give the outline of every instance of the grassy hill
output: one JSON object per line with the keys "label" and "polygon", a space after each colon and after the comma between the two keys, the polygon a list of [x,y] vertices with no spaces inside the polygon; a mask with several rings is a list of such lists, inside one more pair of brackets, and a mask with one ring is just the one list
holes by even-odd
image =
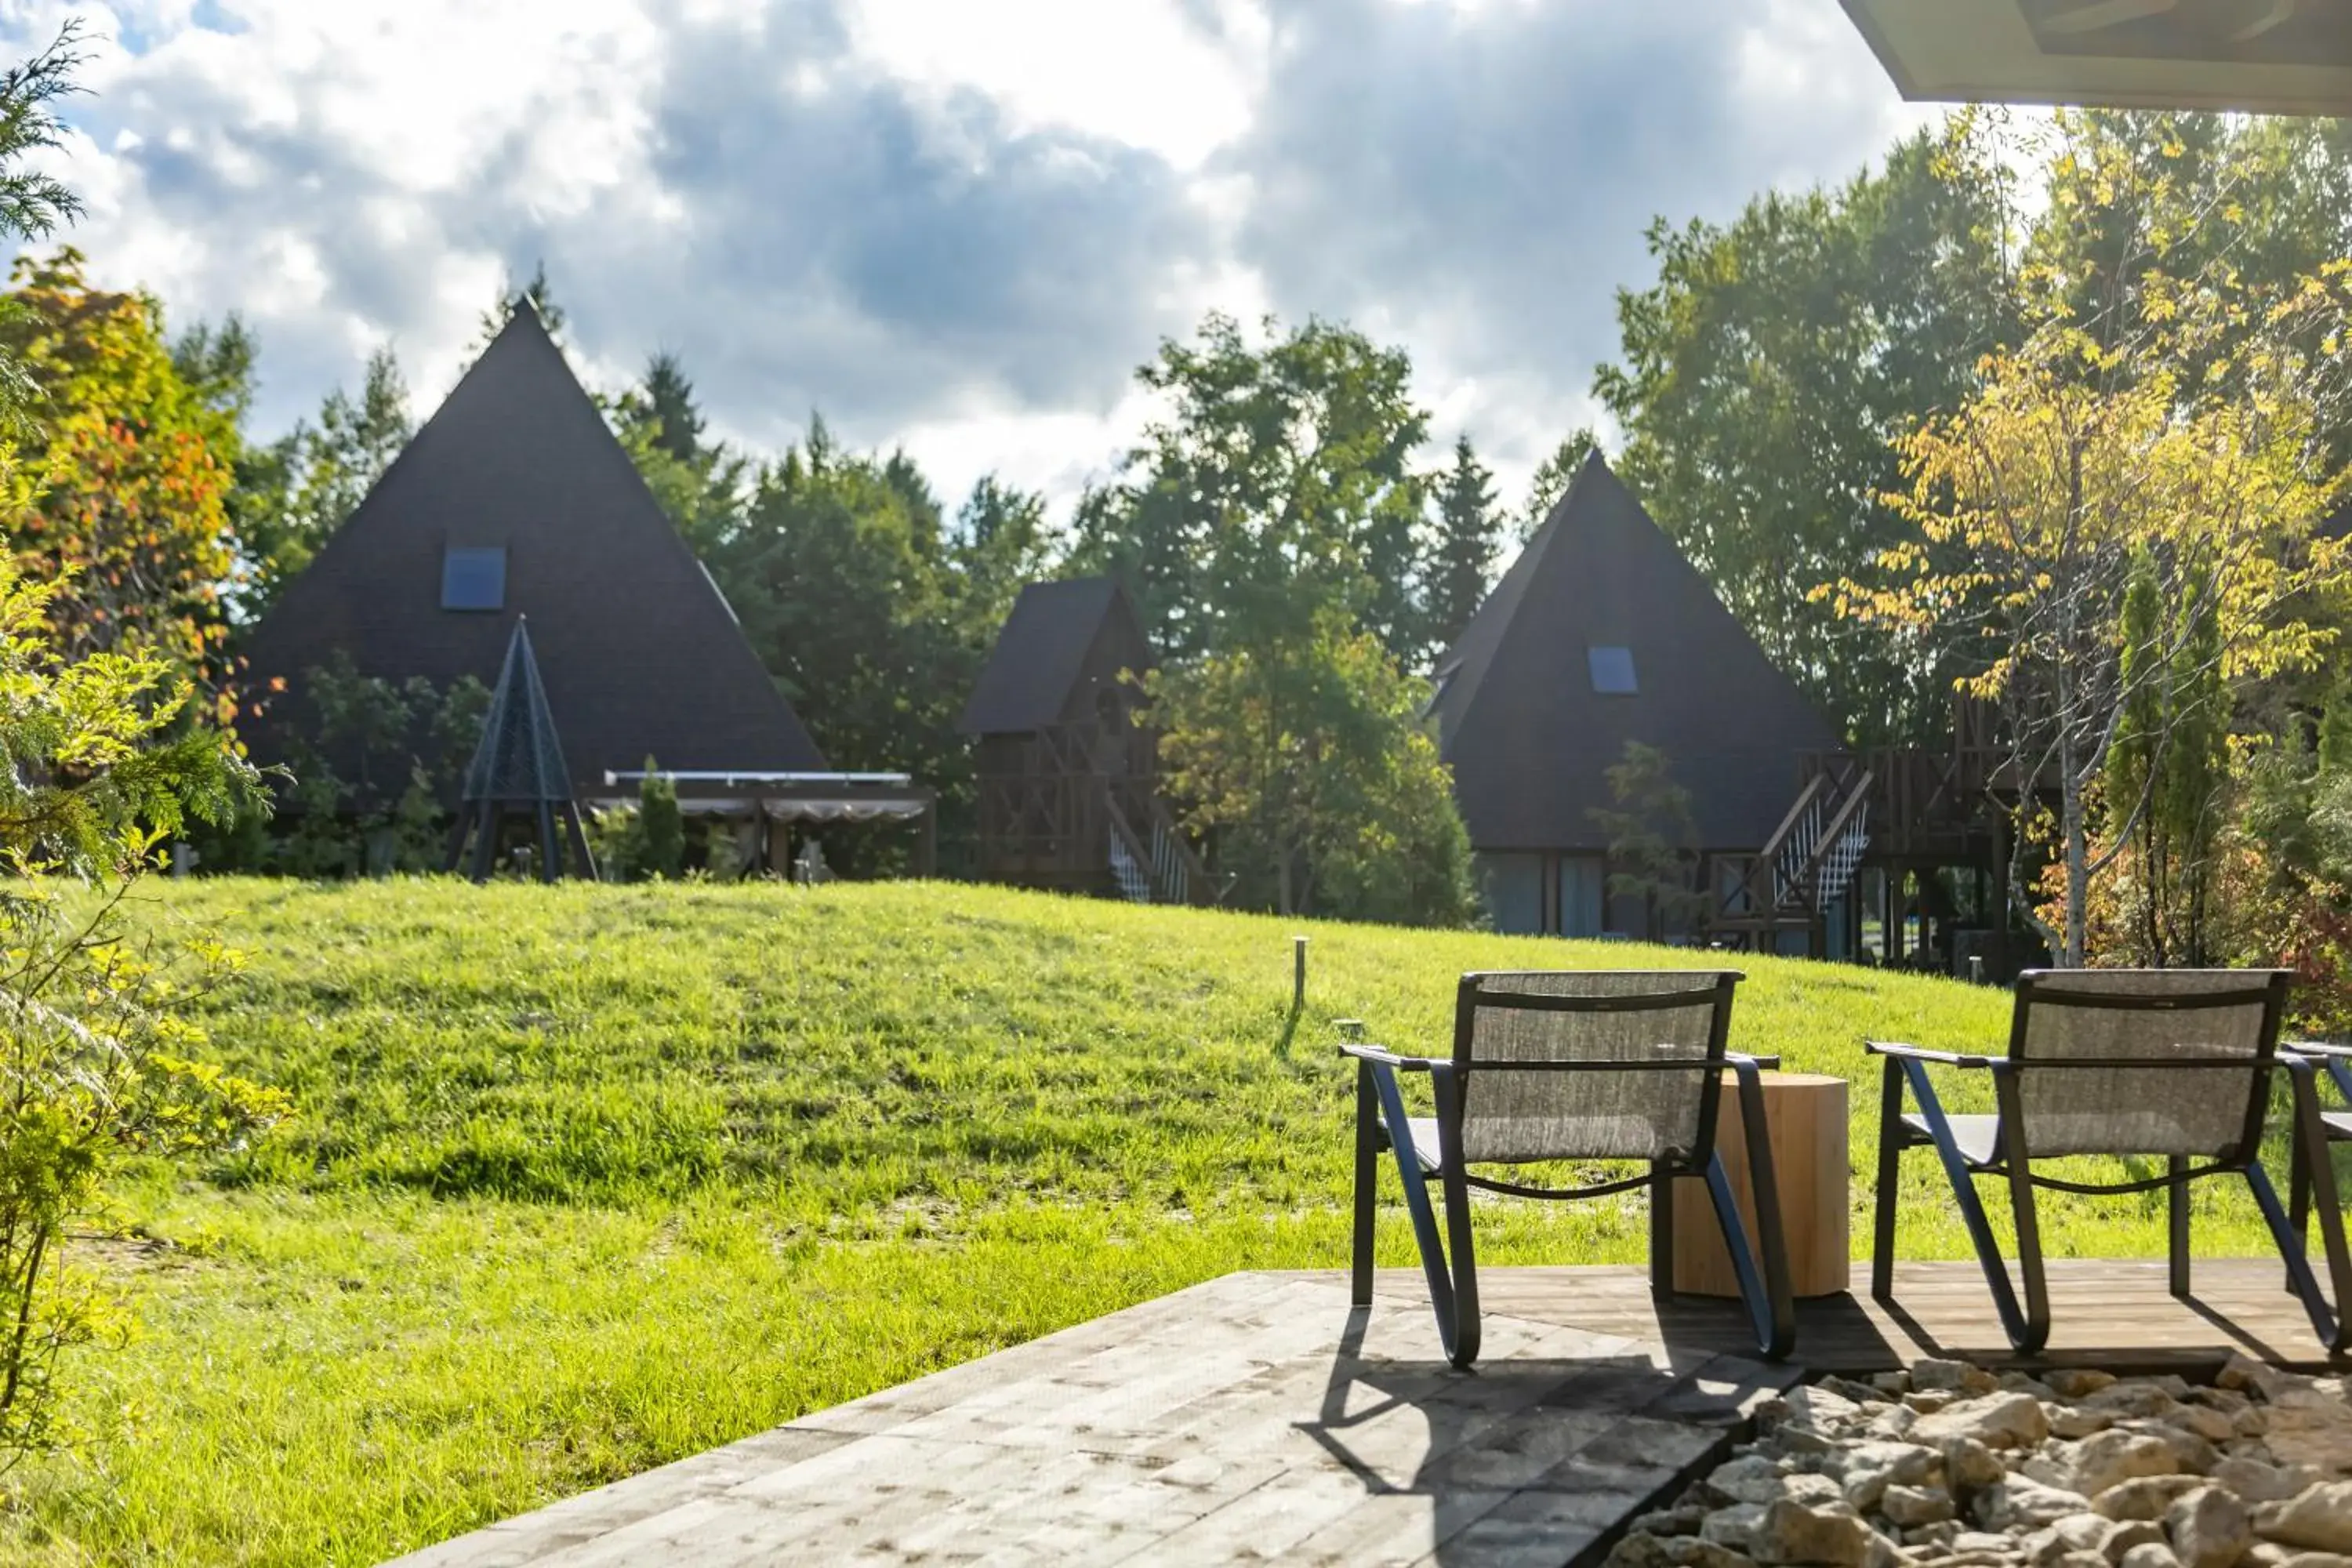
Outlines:
{"label": "grassy hill", "polygon": [[[1373,1038],[1410,1050],[1444,1048],[1456,974],[1468,968],[1697,963],[1696,952],[1283,922],[947,886],[551,888],[399,881],[336,888],[225,880],[168,886],[142,918],[216,930],[250,955],[246,976],[203,1005],[216,1056],[296,1095],[299,1116],[263,1149],[205,1173],[144,1171],[120,1198],[129,1239],[84,1243],[83,1259],[129,1288],[142,1328],[128,1350],[75,1358],[76,1416],[94,1440],[84,1460],[19,1471],[0,1551],[33,1562],[362,1563],[1233,1268],[1343,1264],[1350,1100],[1330,1020],[1363,1017]],[[1855,1078],[1853,1163],[1869,1170],[1876,1105],[1858,1042],[1866,1034],[1979,1049],[2003,1039],[2006,996],[1941,981],[1748,958],[1733,1046]],[[1481,1210],[1484,1262],[1636,1261],[1643,1215],[1631,1201],[1544,1206],[1497,1201]],[[2149,1254],[2161,1248],[2160,1198],[2079,1202],[2051,1195],[2042,1215],[2052,1253]],[[1965,1241],[1927,1161],[1914,1161],[1904,1228],[1910,1256],[1965,1256]],[[2219,1252],[2264,1248],[2250,1203],[2209,1184],[2201,1244]],[[1290,1016],[1290,936],[1313,935],[1308,1005]],[[1394,1207],[1382,1225],[1384,1261],[1410,1262],[1411,1237]],[[1866,1184],[1857,1179],[1855,1243],[1867,1237]]]}

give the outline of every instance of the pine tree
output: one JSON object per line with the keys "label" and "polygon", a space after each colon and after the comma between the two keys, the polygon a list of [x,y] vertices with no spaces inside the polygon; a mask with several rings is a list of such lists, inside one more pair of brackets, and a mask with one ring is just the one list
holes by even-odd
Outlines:
{"label": "pine tree", "polygon": [[2323,774],[2352,773],[2352,677],[2341,678],[2327,698],[2317,731],[2317,768]]}
{"label": "pine tree", "polygon": [[2210,575],[2192,583],[2180,643],[2172,671],[2172,723],[2165,761],[2162,806],[2173,887],[2174,941],[2168,945],[2173,956],[2193,965],[2206,963],[2206,917],[2221,792],[2227,778],[2230,691],[2222,673],[2223,644],[2217,592]]}
{"label": "pine tree", "polygon": [[652,356],[638,392],[651,420],[658,426],[653,443],[686,464],[694,464],[702,451],[700,439],[706,425],[695,401],[693,386],[677,356],[664,350]]}
{"label": "pine tree", "polygon": [[683,873],[684,827],[674,781],[660,772],[653,756],[646,757],[640,786],[639,829],[642,839],[639,866],[640,875],[676,879]]}
{"label": "pine tree", "polygon": [[1433,552],[1426,605],[1430,641],[1440,649],[1452,646],[1486,595],[1497,550],[1500,520],[1496,510],[1491,472],[1479,463],[1467,433],[1457,439],[1453,464],[1442,481],[1438,509],[1438,536]]}

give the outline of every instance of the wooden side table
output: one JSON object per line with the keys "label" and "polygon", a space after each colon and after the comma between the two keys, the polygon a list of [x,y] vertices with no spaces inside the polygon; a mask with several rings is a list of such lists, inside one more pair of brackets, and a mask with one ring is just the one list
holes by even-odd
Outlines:
{"label": "wooden side table", "polygon": [[[1795,1298],[1843,1294],[1850,1283],[1850,1192],[1848,1082],[1838,1076],[1764,1072],[1759,1080]],[[1738,1285],[1703,1179],[1689,1176],[1675,1182],[1673,1274],[1675,1291],[1736,1298]],[[1717,1146],[1752,1241],[1755,1232],[1754,1195],[1748,1180],[1746,1139],[1735,1077],[1727,1070],[1718,1104]]]}

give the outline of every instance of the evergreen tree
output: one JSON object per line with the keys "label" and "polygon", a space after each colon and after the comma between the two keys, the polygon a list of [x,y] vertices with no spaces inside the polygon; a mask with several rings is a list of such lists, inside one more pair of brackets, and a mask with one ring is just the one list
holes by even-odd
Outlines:
{"label": "evergreen tree", "polygon": [[2352,677],[2339,677],[2326,699],[2317,731],[2317,766],[2321,772],[2352,776]]}
{"label": "evergreen tree", "polygon": [[646,416],[655,428],[653,442],[682,464],[694,465],[702,452],[700,441],[706,425],[694,398],[694,390],[677,356],[664,350],[652,356],[635,395],[642,399]]}
{"label": "evergreen tree", "polygon": [[1431,645],[1438,650],[1452,646],[1486,595],[1496,553],[1499,527],[1491,473],[1478,462],[1470,437],[1465,433],[1457,439],[1453,465],[1442,480],[1438,501],[1438,526],[1425,606]]}
{"label": "evergreen tree", "polygon": [[1670,760],[1664,750],[1629,740],[1619,761],[1605,770],[1614,808],[1590,808],[1588,815],[1607,837],[1611,896],[1642,901],[1654,931],[1675,934],[1687,930],[1705,913],[1706,899],[1697,885],[1699,841],[1689,790],[1674,779]]}
{"label": "evergreen tree", "polygon": [[722,442],[703,441],[704,422],[695,402],[692,384],[676,356],[664,352],[652,357],[643,380],[607,405],[608,421],[656,499],[698,557],[716,573],[716,561],[742,531],[754,464]]}
{"label": "evergreen tree", "polygon": [[674,781],[659,771],[656,759],[649,755],[645,760],[638,806],[638,874],[676,879],[683,873],[684,826]]}
{"label": "evergreen tree", "polygon": [[323,399],[315,422],[306,421],[267,447],[247,449],[237,468],[229,506],[238,542],[242,570],[231,605],[237,619],[247,624],[257,618],[358,507],[414,433],[405,383],[394,351],[387,345],[371,353],[357,398],[337,386]]}
{"label": "evergreen tree", "polygon": [[2143,549],[2136,554],[2118,616],[2120,648],[2117,680],[2122,694],[2107,761],[2105,790],[2109,836],[2128,841],[2133,881],[2126,895],[2125,920],[2144,963],[2161,963],[2160,861],[2163,837],[2158,798],[2160,753],[2168,718],[2168,657],[2162,590],[2152,557]]}
{"label": "evergreen tree", "polygon": [[1543,524],[1587,459],[1600,446],[1590,426],[1580,426],[1562,438],[1532,475],[1528,498],[1517,518],[1517,534],[1523,542]]}
{"label": "evergreen tree", "polygon": [[2214,852],[2227,774],[2231,693],[2223,673],[2225,652],[2217,585],[2209,573],[2193,578],[2170,682],[2173,713],[2160,802],[2171,881],[2168,913],[2173,923],[2167,956],[2195,966],[2209,963],[2208,912],[2215,871]]}
{"label": "evergreen tree", "polygon": [[465,365],[468,369],[520,309],[531,309],[549,335],[561,344],[569,317],[553,297],[543,260],[535,261],[533,273],[528,281],[518,284],[509,273],[501,286],[497,299],[478,319],[478,334],[467,352]]}

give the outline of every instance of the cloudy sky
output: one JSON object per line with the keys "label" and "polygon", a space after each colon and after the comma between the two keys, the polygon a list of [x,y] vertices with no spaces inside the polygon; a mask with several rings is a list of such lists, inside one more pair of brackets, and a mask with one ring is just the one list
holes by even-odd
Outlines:
{"label": "cloudy sky", "polygon": [[856,445],[906,445],[950,495],[989,468],[1065,499],[1108,467],[1146,413],[1130,389],[1133,366],[1209,310],[1341,318],[1409,348],[1441,435],[1466,426],[1514,486],[1561,433],[1587,417],[1591,370],[1614,350],[1613,289],[1648,279],[1642,233],[1652,216],[1724,217],[1763,187],[1845,177],[1922,113],[1900,102],[1832,0],[0,0],[0,38],[20,56],[79,14],[92,52],[59,164],[89,206],[72,236],[103,281],[158,294],[174,324],[237,310],[261,336],[260,428],[281,429],[387,341],[402,356],[420,416],[440,397],[499,281],[544,260],[583,374],[617,387],[657,348],[680,354],[719,432],[763,450],[794,439],[815,407]]}

